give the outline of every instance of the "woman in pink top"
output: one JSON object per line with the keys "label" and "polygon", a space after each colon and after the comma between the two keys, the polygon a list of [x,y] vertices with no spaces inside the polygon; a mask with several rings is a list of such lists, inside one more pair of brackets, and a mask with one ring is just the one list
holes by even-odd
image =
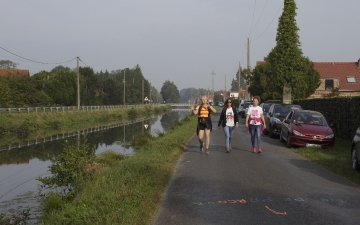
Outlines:
{"label": "woman in pink top", "polygon": [[253,105],[249,107],[246,117],[246,122],[245,126],[250,129],[251,136],[252,148],[252,152],[255,153],[256,152],[255,143],[255,138],[257,139],[258,153],[262,153],[261,144],[261,137],[262,129],[263,131],[266,127],[262,109],[259,105],[260,101],[260,97],[258,96],[254,96],[253,99]]}

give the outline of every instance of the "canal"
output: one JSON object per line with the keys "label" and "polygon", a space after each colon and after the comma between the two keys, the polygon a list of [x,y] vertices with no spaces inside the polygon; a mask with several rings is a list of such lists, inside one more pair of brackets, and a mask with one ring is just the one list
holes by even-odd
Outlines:
{"label": "canal", "polygon": [[125,155],[131,156],[136,153],[136,149],[131,145],[133,136],[139,133],[147,132],[155,137],[162,133],[166,133],[171,127],[175,123],[179,121],[187,115],[190,114],[190,110],[171,110],[162,115],[128,123],[117,123],[109,125],[85,129],[70,133],[62,133],[55,135],[42,137],[35,140],[22,140],[17,143],[2,144],[0,137],[0,213],[5,213],[9,214],[21,212],[30,208],[31,219],[35,222],[34,218],[41,215],[40,200],[37,196],[41,190],[38,185],[42,184],[35,178],[49,176],[48,167],[55,161],[58,154],[62,152],[65,141],[73,142],[75,143],[86,135],[89,144],[96,147],[96,154],[109,150]]}

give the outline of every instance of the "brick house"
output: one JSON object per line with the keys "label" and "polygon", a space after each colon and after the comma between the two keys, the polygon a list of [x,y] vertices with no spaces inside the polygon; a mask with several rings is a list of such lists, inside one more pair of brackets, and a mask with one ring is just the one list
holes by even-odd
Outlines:
{"label": "brick house", "polygon": [[356,62],[314,62],[314,66],[316,70],[320,73],[320,78],[321,82],[320,86],[316,89],[315,93],[310,96],[310,98],[315,98],[322,97],[335,91],[338,96],[360,96],[360,59]]}
{"label": "brick house", "polygon": [[[355,62],[314,62],[314,68],[319,72],[321,84],[309,98],[320,98],[333,93],[339,96],[360,96],[360,59]],[[266,63],[263,61],[258,61],[255,65],[260,65]]]}
{"label": "brick house", "polygon": [[30,76],[30,74],[29,70],[25,70],[11,69],[0,69],[0,76],[6,77],[7,76]]}

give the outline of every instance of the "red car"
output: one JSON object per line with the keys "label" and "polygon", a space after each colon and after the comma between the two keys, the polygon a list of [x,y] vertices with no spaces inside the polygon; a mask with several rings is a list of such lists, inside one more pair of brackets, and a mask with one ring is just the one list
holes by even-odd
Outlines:
{"label": "red car", "polygon": [[283,121],[281,130],[280,135],[280,141],[286,141],[288,149],[292,146],[307,147],[313,146],[323,148],[333,147],[335,141],[335,137],[334,133],[325,118],[321,113],[316,111],[302,110],[293,110],[287,115]]}

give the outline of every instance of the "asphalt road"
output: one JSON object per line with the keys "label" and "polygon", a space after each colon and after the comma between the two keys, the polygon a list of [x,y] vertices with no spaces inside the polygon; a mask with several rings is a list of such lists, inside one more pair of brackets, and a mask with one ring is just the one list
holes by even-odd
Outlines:
{"label": "asphalt road", "polygon": [[244,125],[244,119],[241,119],[241,126],[235,129],[232,146],[233,150],[229,153],[225,153],[225,144],[223,131],[217,129],[218,116],[216,114],[213,118],[213,129],[211,133],[210,156],[199,151],[199,146],[196,134],[191,138],[184,153],[179,161],[173,176],[158,207],[158,211],[151,224],[156,225],[182,225],[189,224],[193,225],[250,224],[322,224],[360,224],[360,187],[342,177],[327,171],[286,148],[284,143],[280,143],[278,139],[272,139],[265,135],[262,136],[262,142],[263,154],[251,153],[251,144],[250,137]]}

